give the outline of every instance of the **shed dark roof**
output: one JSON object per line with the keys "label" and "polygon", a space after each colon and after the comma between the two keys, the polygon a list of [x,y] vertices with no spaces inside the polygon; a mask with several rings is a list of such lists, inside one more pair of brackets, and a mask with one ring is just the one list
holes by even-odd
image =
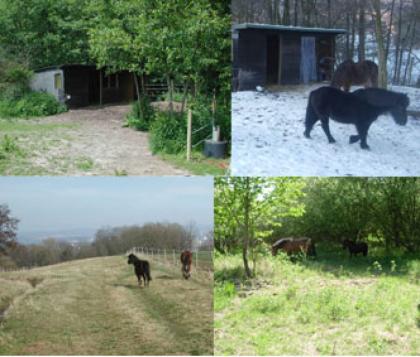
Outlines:
{"label": "shed dark roof", "polygon": [[274,25],[269,24],[247,23],[243,23],[241,24],[237,24],[233,26],[233,30],[257,29],[264,30],[272,30],[282,32],[300,32],[323,33],[329,33],[338,35],[339,34],[345,34],[347,31],[344,29],[317,28],[304,27],[296,26]]}
{"label": "shed dark roof", "polygon": [[96,66],[92,64],[61,64],[59,65],[55,65],[36,69],[33,71],[37,73],[42,72],[52,70],[62,69],[66,67],[85,67],[96,68]]}

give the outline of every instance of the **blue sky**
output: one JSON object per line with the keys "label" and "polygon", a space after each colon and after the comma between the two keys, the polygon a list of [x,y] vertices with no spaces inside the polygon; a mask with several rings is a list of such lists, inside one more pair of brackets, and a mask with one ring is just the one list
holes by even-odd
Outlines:
{"label": "blue sky", "polygon": [[212,228],[213,222],[213,179],[209,177],[166,177],[9,177],[0,177],[0,204],[8,204],[12,215],[20,220],[18,231],[50,231],[69,230],[82,228],[95,229],[102,227],[141,224],[148,222],[177,222],[183,224],[195,222],[198,227]]}

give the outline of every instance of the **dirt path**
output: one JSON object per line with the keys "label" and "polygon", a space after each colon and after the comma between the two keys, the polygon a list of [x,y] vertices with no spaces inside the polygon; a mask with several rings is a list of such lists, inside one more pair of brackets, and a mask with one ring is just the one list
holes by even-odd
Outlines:
{"label": "dirt path", "polygon": [[211,279],[205,287],[202,281],[184,281],[177,270],[170,269],[152,262],[152,281],[149,288],[141,288],[137,286],[132,266],[127,265],[125,257],[110,257],[89,259],[16,273],[0,276],[1,283],[24,281],[30,276],[39,278],[43,281],[35,287],[28,286],[23,298],[16,297],[6,317],[0,325],[0,354],[65,355],[113,355],[182,355],[213,354],[213,314],[212,283]]}
{"label": "dirt path", "polygon": [[[37,141],[36,149],[32,150],[31,165],[38,168],[42,167],[46,173],[74,175],[188,175],[188,172],[174,167],[152,154],[149,148],[148,134],[123,127],[125,115],[131,108],[127,105],[93,108],[74,110],[59,115],[28,121],[28,125],[58,125],[57,130],[43,131],[42,137],[36,136],[36,138],[27,137],[27,141]],[[25,136],[29,130],[25,130]]]}

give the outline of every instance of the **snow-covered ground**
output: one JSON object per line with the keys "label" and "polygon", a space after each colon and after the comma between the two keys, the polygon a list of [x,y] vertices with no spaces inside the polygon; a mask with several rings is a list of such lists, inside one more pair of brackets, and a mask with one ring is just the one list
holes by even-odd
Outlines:
{"label": "snow-covered ground", "polygon": [[[232,96],[232,150],[231,169],[232,175],[241,176],[399,176],[420,176],[420,120],[410,117],[406,126],[398,126],[389,114],[381,116],[369,127],[368,142],[371,150],[361,150],[359,143],[349,145],[349,135],[356,134],[355,125],[342,125],[330,119],[330,130],[337,142],[330,145],[318,121],[311,133],[312,139],[308,139],[303,136],[305,114],[309,92],[320,85],[314,86],[298,86],[282,88],[280,92],[272,93],[248,92],[235,92]],[[420,89],[393,86],[393,90],[406,93],[410,96],[410,109],[420,109]]]}

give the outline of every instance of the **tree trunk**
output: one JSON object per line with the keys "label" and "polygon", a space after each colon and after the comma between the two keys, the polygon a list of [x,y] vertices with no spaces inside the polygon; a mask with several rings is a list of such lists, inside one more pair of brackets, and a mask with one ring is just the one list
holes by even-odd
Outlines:
{"label": "tree trunk", "polygon": [[248,253],[250,237],[250,203],[251,205],[250,198],[250,178],[246,176],[245,181],[245,185],[244,208],[244,234],[242,254],[245,272],[247,277],[250,278],[252,277],[252,273],[249,267],[248,257]]}
{"label": "tree trunk", "polygon": [[355,53],[355,46],[356,28],[357,16],[357,12],[355,7],[353,7],[352,12],[352,20],[351,39],[350,53],[350,57],[349,59],[353,60]]}
{"label": "tree trunk", "polygon": [[294,0],[294,26],[297,26],[298,22],[298,0]]}
{"label": "tree trunk", "polygon": [[185,113],[184,112],[186,101],[187,96],[188,92],[188,81],[185,81],[184,86],[182,102],[181,110],[181,114]]}
{"label": "tree trunk", "polygon": [[399,57],[397,72],[397,83],[401,83],[401,69],[402,69],[404,53],[406,49],[405,46],[406,46],[407,38],[411,30],[411,26],[412,26],[411,22],[410,22],[407,27],[404,36],[401,40],[400,50]]}
{"label": "tree trunk", "polygon": [[381,15],[380,0],[372,0],[373,10],[373,15],[375,19],[375,32],[378,52],[379,72],[378,84],[380,88],[387,89],[387,67],[385,55],[385,51],[383,35],[382,30],[382,22]]}
{"label": "tree trunk", "polygon": [[289,0],[285,0],[284,5],[283,15],[283,19],[282,23],[285,25],[290,25],[290,4]]}
{"label": "tree trunk", "polygon": [[144,118],[143,102],[141,100],[141,95],[142,95],[140,91],[137,74],[133,72],[133,75],[135,86],[137,96],[137,100],[139,107],[141,117]]}
{"label": "tree trunk", "polygon": [[387,33],[387,37],[385,54],[386,60],[388,60],[389,54],[390,42],[392,29],[393,21],[394,8],[395,4],[395,0],[392,0],[391,7],[390,19],[388,28]]}
{"label": "tree trunk", "polygon": [[398,27],[396,40],[395,61],[394,68],[393,83],[397,83],[397,74],[399,58],[401,42],[402,21],[402,12],[403,0],[400,0],[399,9]]}
{"label": "tree trunk", "polygon": [[348,11],[346,14],[346,50],[346,54],[345,58],[348,59],[350,58],[350,15]]}
{"label": "tree trunk", "polygon": [[[331,9],[331,0],[327,0],[327,5],[328,21],[328,27],[331,28],[332,26]],[[348,17],[348,12],[347,15]]]}
{"label": "tree trunk", "polygon": [[170,116],[172,119],[173,115],[173,101],[172,84],[172,80],[168,74],[167,77],[167,84],[169,96],[169,110]]}
{"label": "tree trunk", "polygon": [[409,85],[411,85],[412,79],[412,73],[414,62],[415,61],[414,58],[411,58],[409,70],[409,74],[408,81]]}
{"label": "tree trunk", "polygon": [[359,22],[358,31],[359,37],[358,56],[358,60],[359,62],[365,60],[365,32],[366,28],[365,19],[365,0],[359,0]]}
{"label": "tree trunk", "polygon": [[411,56],[415,38],[416,32],[417,23],[416,19],[414,19],[414,23],[410,41],[409,49],[408,51],[406,67],[405,67],[403,83],[405,86],[407,78],[408,70],[411,64],[412,60]]}

